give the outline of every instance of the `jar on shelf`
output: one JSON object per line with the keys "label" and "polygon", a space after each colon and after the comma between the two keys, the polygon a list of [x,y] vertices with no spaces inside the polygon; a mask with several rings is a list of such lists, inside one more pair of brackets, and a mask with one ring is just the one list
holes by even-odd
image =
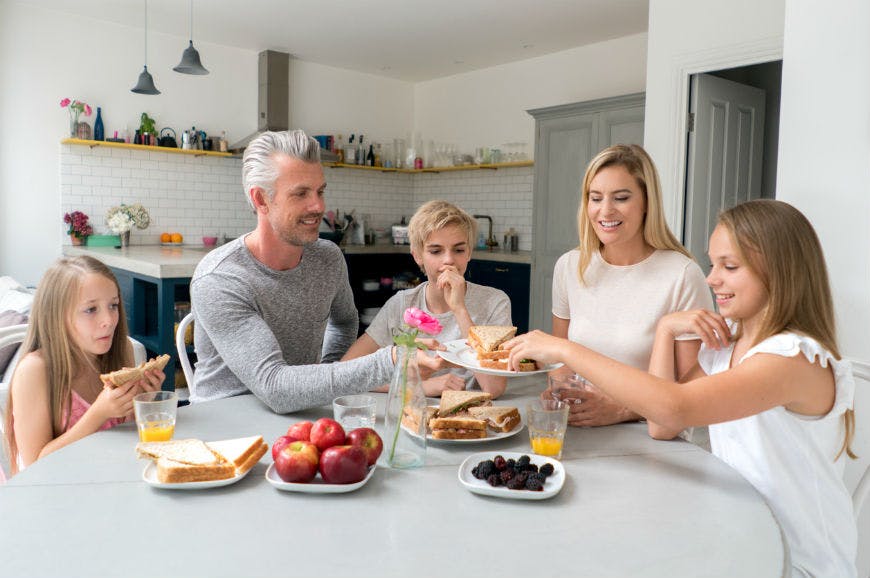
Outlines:
{"label": "jar on shelf", "polygon": [[[174,303],[174,328],[173,335],[176,335],[180,323],[191,311],[191,306],[190,302],[183,301],[179,301]],[[193,342],[193,322],[187,325],[185,331],[184,340],[186,345],[191,345]]]}

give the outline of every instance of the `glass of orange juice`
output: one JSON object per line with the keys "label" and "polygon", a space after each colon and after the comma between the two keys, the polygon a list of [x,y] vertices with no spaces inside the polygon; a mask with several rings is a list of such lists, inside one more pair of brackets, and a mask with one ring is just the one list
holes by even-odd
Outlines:
{"label": "glass of orange juice", "polygon": [[172,439],[176,420],[178,398],[175,391],[157,391],[138,394],[134,398],[134,413],[140,441],[167,441]]}
{"label": "glass of orange juice", "polygon": [[538,399],[531,402],[527,408],[527,424],[529,431],[532,453],[557,459],[561,458],[568,418],[569,406],[566,402],[550,399]]}

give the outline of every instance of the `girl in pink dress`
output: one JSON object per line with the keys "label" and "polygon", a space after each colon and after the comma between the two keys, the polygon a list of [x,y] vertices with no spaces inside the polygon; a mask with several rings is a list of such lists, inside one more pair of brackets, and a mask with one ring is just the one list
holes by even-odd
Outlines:
{"label": "girl in pink dress", "polygon": [[133,396],[141,392],[159,390],[164,378],[163,371],[150,371],[140,380],[112,389],[101,383],[99,375],[134,365],[119,286],[112,272],[100,261],[87,256],[60,259],[43,276],[34,299],[28,331],[22,346],[23,355],[10,382],[5,427],[7,450],[13,474],[42,457],[92,433],[112,427],[132,418]]}

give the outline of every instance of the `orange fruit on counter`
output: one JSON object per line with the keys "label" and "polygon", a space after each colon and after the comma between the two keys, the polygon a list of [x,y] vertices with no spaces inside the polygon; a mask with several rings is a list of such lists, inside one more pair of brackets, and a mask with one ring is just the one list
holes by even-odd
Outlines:
{"label": "orange fruit on counter", "polygon": [[171,235],[168,233],[162,233],[160,237],[160,242],[165,243],[171,242]]}
{"label": "orange fruit on counter", "polygon": [[179,233],[172,233],[171,236],[171,242],[176,243],[182,243],[183,241],[183,236]]}

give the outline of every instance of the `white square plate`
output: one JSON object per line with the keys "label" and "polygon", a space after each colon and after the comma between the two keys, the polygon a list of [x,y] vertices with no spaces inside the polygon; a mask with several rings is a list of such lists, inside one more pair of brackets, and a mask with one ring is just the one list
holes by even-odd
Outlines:
{"label": "white square plate", "polygon": [[193,490],[197,490],[225,486],[233,484],[241,480],[249,473],[250,469],[231,478],[209,481],[177,483],[162,483],[158,480],[157,473],[157,467],[155,462],[150,461],[143,471],[142,479],[150,486],[162,489]]}
{"label": "white square plate", "polygon": [[[565,482],[566,474],[563,466],[558,460],[530,453],[512,452],[481,452],[470,455],[461,465],[458,474],[460,483],[473,493],[501,498],[525,500],[541,500],[550,498],[559,493]],[[536,464],[539,468],[546,463],[553,464],[554,472],[546,479],[542,491],[518,490],[511,490],[504,486],[491,487],[485,480],[480,480],[474,477],[471,472],[481,461],[493,459],[497,455],[503,456],[506,460],[512,458],[516,460],[523,455],[528,455],[531,459],[531,463]]]}
{"label": "white square plate", "polygon": [[265,476],[266,480],[278,490],[307,493],[344,493],[353,491],[359,489],[369,481],[375,472],[376,464],[369,467],[368,475],[360,482],[349,484],[328,484],[323,481],[319,474],[310,483],[292,483],[284,482],[277,473],[273,463],[268,466]]}

